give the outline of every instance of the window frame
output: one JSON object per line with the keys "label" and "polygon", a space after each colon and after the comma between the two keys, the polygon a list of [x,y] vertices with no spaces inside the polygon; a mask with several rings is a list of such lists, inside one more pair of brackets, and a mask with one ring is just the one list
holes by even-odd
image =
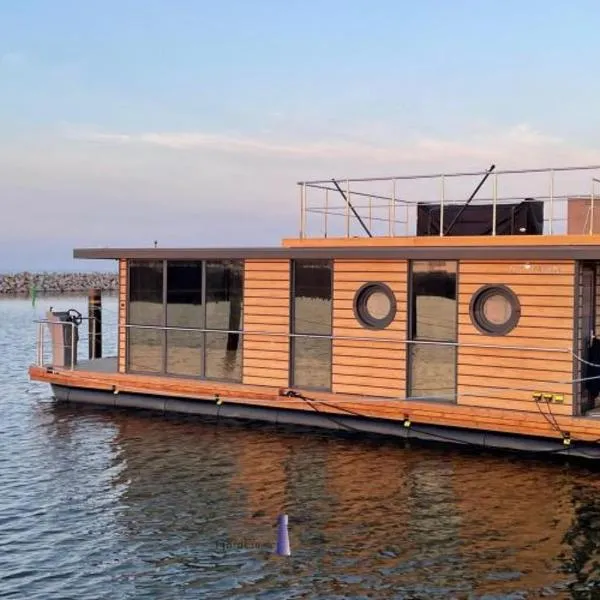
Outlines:
{"label": "window frame", "polygon": [[[356,319],[363,328],[374,330],[382,330],[388,327],[394,321],[397,311],[397,301],[392,289],[386,283],[373,281],[364,284],[356,291],[353,301],[353,311]],[[384,294],[390,302],[390,309],[388,313],[385,317],[379,319],[369,314],[366,307],[369,297],[376,292],[380,292]]]}
{"label": "window frame", "polygon": [[[469,306],[469,314],[472,324],[481,334],[489,336],[502,336],[507,335],[517,327],[521,316],[521,305],[517,295],[511,288],[503,284],[487,284],[482,286],[472,295]],[[494,295],[499,295],[505,298],[509,303],[511,307],[511,315],[504,323],[500,324],[493,323],[485,316],[484,309],[485,301]]]}
{"label": "window frame", "polygon": [[131,274],[131,270],[132,264],[137,263],[156,264],[160,263],[162,265],[161,270],[162,285],[161,298],[162,312],[161,321],[165,321],[166,316],[165,299],[165,260],[147,259],[129,259],[127,262],[127,274],[126,321],[127,325],[138,326],[146,326],[159,327],[160,325],[136,322],[131,322],[131,283],[132,279]]}
{"label": "window frame", "polygon": [[[333,328],[334,306],[334,275],[335,261],[332,259],[290,259],[290,266],[289,273],[290,277],[289,294],[289,305],[290,309],[288,351],[289,355],[288,370],[288,383],[291,388],[296,387],[300,387],[303,389],[317,391],[331,391],[333,384]],[[295,300],[296,276],[296,270],[298,262],[313,263],[318,261],[328,264],[330,273],[330,288],[331,292],[330,309],[330,330],[329,334],[309,334],[305,333],[299,334],[295,333],[295,328],[296,306]],[[327,387],[317,386],[298,386],[295,382],[295,363],[294,340],[297,338],[305,338],[312,339],[314,338],[329,339],[329,354],[330,358],[329,367],[329,379]]]}
{"label": "window frame", "polygon": [[[407,338],[405,349],[406,388],[405,393],[407,399],[412,398],[412,368],[411,349],[418,346],[420,342],[424,342],[428,345],[450,347],[454,347],[454,399],[450,400],[434,396],[421,399],[419,401],[428,401],[438,403],[456,404],[458,400],[458,363],[459,307],[459,282],[460,260],[435,259],[427,260],[408,260],[407,271],[407,296],[406,300],[407,316]],[[416,299],[414,293],[414,263],[437,263],[454,264],[455,286],[455,310],[454,314],[455,324],[455,335],[453,340],[443,339],[420,339],[416,334],[416,324],[414,316],[414,306]]]}
{"label": "window frame", "polygon": [[[166,308],[166,259],[127,259],[126,321],[125,325],[126,335],[126,339],[125,373],[142,374],[156,376],[171,376],[166,373],[166,331],[165,327],[167,315]],[[162,306],[161,325],[152,324],[150,325],[131,321],[131,307],[132,275],[131,277],[132,266],[136,263],[161,263],[161,267],[162,289],[161,294]],[[161,338],[161,371],[140,370],[131,368],[131,331],[135,329],[138,330],[148,329],[148,328],[159,333]]]}
{"label": "window frame", "polygon": [[[127,259],[126,312],[126,344],[125,373],[140,374],[172,378],[208,381],[217,381],[227,383],[241,383],[243,379],[243,346],[244,328],[245,259],[220,259],[216,258],[195,260],[183,259],[164,259],[160,260],[142,259]],[[221,333],[226,335],[229,330],[211,329],[207,328],[206,299],[207,290],[206,269],[207,262],[239,263],[242,275],[241,290],[241,298],[242,302],[239,328],[236,333],[241,338],[237,351],[240,357],[239,377],[225,379],[206,376],[206,360],[207,350],[206,339],[208,335]],[[129,319],[130,313],[131,282],[131,264],[135,262],[162,263],[162,324],[149,326],[161,333],[162,350],[161,371],[146,371],[130,368],[130,329],[149,327],[135,323],[131,323]],[[186,263],[194,262],[201,263],[202,283],[201,297],[204,327],[200,328],[190,327],[174,327],[167,325],[168,269],[168,262],[175,263],[179,262]],[[184,331],[186,330],[199,332],[202,336],[201,375],[188,375],[172,373],[167,370],[168,360],[167,351],[168,353],[167,337],[168,331]]]}

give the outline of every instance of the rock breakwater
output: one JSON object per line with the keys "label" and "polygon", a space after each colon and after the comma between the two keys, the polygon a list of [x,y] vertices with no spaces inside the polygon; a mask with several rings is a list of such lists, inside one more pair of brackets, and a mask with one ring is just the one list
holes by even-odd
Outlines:
{"label": "rock breakwater", "polygon": [[87,291],[92,288],[98,288],[104,291],[117,291],[118,279],[117,273],[70,273],[54,272],[36,273],[22,272],[11,274],[0,274],[0,295],[5,294],[30,294],[33,289],[38,293],[59,293]]}

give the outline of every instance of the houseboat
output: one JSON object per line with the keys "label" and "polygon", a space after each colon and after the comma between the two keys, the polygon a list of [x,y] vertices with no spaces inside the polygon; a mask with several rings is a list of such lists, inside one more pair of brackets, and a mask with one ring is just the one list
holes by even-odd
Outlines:
{"label": "houseboat", "polygon": [[[600,335],[596,335],[600,313],[600,207],[594,204],[600,193],[600,166],[500,171],[493,166],[486,171],[300,182],[299,237],[285,238],[277,248],[75,248],[75,259],[113,259],[118,265],[118,356],[78,358],[79,327],[86,318],[73,310],[51,311],[38,327],[38,358],[29,370],[30,379],[50,384],[56,400],[300,425],[413,438],[484,448],[497,448],[600,459]],[[96,328],[101,316],[90,306],[89,329]]]}

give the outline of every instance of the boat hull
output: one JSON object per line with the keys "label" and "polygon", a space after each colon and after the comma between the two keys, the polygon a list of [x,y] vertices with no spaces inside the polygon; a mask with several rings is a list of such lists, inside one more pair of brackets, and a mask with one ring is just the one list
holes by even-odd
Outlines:
{"label": "boat hull", "polygon": [[262,421],[279,425],[300,426],[361,434],[369,434],[398,437],[407,440],[414,440],[479,449],[488,449],[520,452],[550,456],[567,456],[600,461],[600,445],[582,442],[565,445],[563,441],[539,437],[429,424],[416,424],[383,419],[297,410],[241,404],[231,401],[218,403],[213,399],[188,399],[138,393],[114,392],[52,384],[53,395],[57,401],[122,409],[139,409],[163,413],[182,414],[248,421]]}

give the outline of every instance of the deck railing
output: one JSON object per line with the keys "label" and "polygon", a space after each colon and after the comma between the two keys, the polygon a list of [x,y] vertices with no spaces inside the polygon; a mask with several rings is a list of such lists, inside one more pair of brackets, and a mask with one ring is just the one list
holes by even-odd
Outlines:
{"label": "deck railing", "polygon": [[[51,321],[47,319],[38,319],[34,321],[37,327],[36,336],[36,366],[60,366],[71,370],[75,369],[80,358],[79,352],[80,342],[83,347],[90,346],[94,351],[95,345],[90,345],[88,333],[74,322],[68,321]],[[93,355],[86,356],[84,360],[99,358]],[[90,321],[92,318],[81,316],[82,321]],[[59,361],[57,353],[61,353]]]}
{"label": "deck railing", "polygon": [[[36,366],[59,366],[73,369],[76,363],[78,346],[77,327],[75,323],[71,322],[62,322],[50,321],[47,319],[38,319],[33,322],[37,325],[36,342]],[[56,335],[62,336],[63,345],[62,352],[63,352],[62,361],[55,355],[59,352],[58,345],[53,344],[52,338]]]}
{"label": "deck railing", "polygon": [[594,233],[595,223],[594,219],[595,201],[600,198],[600,178],[596,177],[592,177],[592,186],[589,210],[587,216],[589,220],[589,234]]}
{"label": "deck railing", "polygon": [[[36,366],[73,370],[77,368],[77,326],[72,323],[58,323],[45,320],[37,320],[37,347]],[[296,337],[323,339],[328,339],[332,341],[372,342],[374,338],[365,336],[337,335],[328,335],[318,334],[310,335],[285,332],[260,331],[256,330],[217,330],[205,328],[194,328],[159,326],[131,325],[127,324],[126,329],[137,329],[155,331],[176,331],[206,333],[215,333],[239,335],[241,339],[254,336],[260,337],[283,338],[289,341]],[[499,347],[492,343],[474,343],[386,338],[377,338],[377,344],[388,345],[392,348],[402,347],[407,350],[411,347],[424,347],[428,346],[462,348],[494,349]],[[49,331],[49,327],[66,327],[61,333],[68,332],[64,338],[67,343],[67,359],[65,364],[56,364],[55,348],[46,343],[45,339]],[[514,345],[501,345],[501,350],[511,350],[557,354],[566,354],[575,361],[586,362],[574,352],[573,348],[549,348],[545,346]],[[411,396],[407,399],[432,399],[452,401],[456,401],[456,394],[452,395],[438,394],[434,393],[426,396]],[[518,391],[537,392],[541,382],[537,381],[534,385],[528,386],[526,382]],[[554,381],[546,383],[577,383],[577,380]],[[494,389],[515,390],[508,386],[501,386]],[[438,388],[428,388],[432,392]],[[242,373],[243,371],[243,353],[242,355]],[[49,348],[55,351],[49,353]],[[470,395],[468,392],[461,395]],[[78,341],[86,341],[82,338]]]}
{"label": "deck railing", "polygon": [[327,339],[342,341],[359,341],[396,344],[416,344],[479,348],[492,348],[563,353],[572,351],[568,348],[551,348],[544,346],[504,345],[500,346],[492,343],[472,343],[430,340],[416,340],[379,337],[339,335],[331,334],[312,334],[255,330],[229,330],[206,328],[200,328],[126,324],[126,329],[138,329],[160,331],[174,331],[204,333],[215,333],[245,336],[276,337],[290,339],[297,337],[302,338]]}
{"label": "deck railing", "polygon": [[416,211],[419,204],[438,205],[440,209],[439,236],[448,235],[449,207],[463,206],[476,188],[477,192],[470,205],[491,205],[492,212],[491,235],[497,235],[497,210],[500,206],[528,200],[542,201],[544,208],[544,235],[567,233],[568,228],[569,202],[573,200],[590,200],[584,233],[600,233],[594,230],[594,214],[596,201],[600,198],[600,165],[591,166],[512,170],[498,170],[366,178],[351,178],[307,181],[299,182],[300,198],[299,238],[320,237],[388,237],[416,235]]}
{"label": "deck railing", "polygon": [[[79,342],[87,344],[86,338],[78,338],[77,327],[74,323],[66,322],[52,322],[44,319],[34,321],[37,325],[36,348],[36,366],[52,366],[52,341],[48,341],[49,331],[44,327],[66,327],[68,332],[65,338],[69,368],[73,368],[77,363]],[[375,340],[371,337],[359,336],[316,334],[302,334],[256,330],[229,330],[202,328],[193,328],[166,326],[158,326],[126,324],[126,329],[207,333],[229,334],[233,335],[284,338],[290,340],[296,337],[303,338],[326,339],[333,341],[358,341],[371,342]],[[572,353],[572,348],[549,348],[545,346],[504,345],[500,346],[488,343],[471,343],[431,340],[433,341],[376,337],[377,343],[403,345],[427,345],[457,347],[465,347],[486,349],[495,348],[514,350],[557,353]],[[87,361],[96,357],[85,357]]]}

